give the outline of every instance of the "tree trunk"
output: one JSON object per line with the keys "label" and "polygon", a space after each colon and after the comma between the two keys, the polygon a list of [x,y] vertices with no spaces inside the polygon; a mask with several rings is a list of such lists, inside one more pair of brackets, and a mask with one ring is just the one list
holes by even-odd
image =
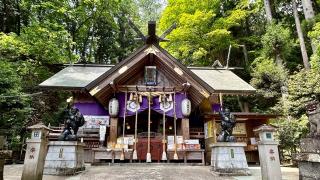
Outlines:
{"label": "tree trunk", "polygon": [[[315,15],[312,4],[312,1],[310,0],[302,0],[302,4],[305,18],[307,21],[312,21],[314,19]],[[315,43],[312,42],[312,39],[311,41],[311,45],[313,53],[314,55],[316,52],[316,47]]]}
{"label": "tree trunk", "polygon": [[313,9],[312,2],[311,0],[302,0],[302,4],[305,17],[306,20],[312,20],[314,18],[315,14]]}
{"label": "tree trunk", "polygon": [[264,0],[264,4],[267,18],[267,21],[270,22],[272,21],[272,14],[270,0]]}
{"label": "tree trunk", "polygon": [[301,52],[304,66],[306,70],[309,70],[310,68],[310,64],[309,62],[307,53],[305,45],[304,37],[302,31],[300,22],[297,9],[296,1],[294,0],[292,0],[293,12],[294,17],[297,31],[298,36],[300,44]]}

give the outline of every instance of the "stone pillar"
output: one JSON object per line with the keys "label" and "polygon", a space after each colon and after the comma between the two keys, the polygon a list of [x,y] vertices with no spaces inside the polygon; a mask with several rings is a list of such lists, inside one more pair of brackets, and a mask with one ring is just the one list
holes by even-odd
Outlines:
{"label": "stone pillar", "polygon": [[181,121],[181,126],[183,138],[185,140],[190,139],[189,123],[189,118],[183,118]]}
{"label": "stone pillar", "polygon": [[31,180],[29,179],[38,180],[42,180],[43,171],[44,167],[44,163],[47,152],[47,137],[46,137],[49,131],[49,128],[48,128],[42,124],[37,124],[35,125],[27,128],[32,130],[32,132],[31,139],[27,139],[26,144],[27,142],[27,147],[25,157],[23,171],[21,180]]}
{"label": "stone pillar", "polygon": [[299,179],[302,180],[313,180],[320,179],[320,106],[318,101],[313,101],[308,103],[306,108],[307,110],[308,118],[310,126],[310,131],[308,137],[300,140],[300,153],[296,154],[294,159],[298,161],[299,173]]}
{"label": "stone pillar", "polygon": [[110,121],[110,134],[109,132],[110,137],[109,141],[112,147],[114,147],[117,142],[117,137],[118,137],[117,133],[118,129],[118,118],[111,118]]}
{"label": "stone pillar", "polygon": [[12,153],[12,151],[4,150],[3,151],[4,143],[4,136],[0,136],[0,180],[3,180],[3,173],[4,169],[5,159],[10,157]]}
{"label": "stone pillar", "polygon": [[274,127],[263,124],[256,129],[254,129],[254,132],[258,132],[259,134],[260,141],[258,142],[259,160],[260,160],[261,172],[262,180],[281,180],[282,178],[280,164],[278,148],[278,144],[279,143],[274,140],[273,132],[277,130]]}

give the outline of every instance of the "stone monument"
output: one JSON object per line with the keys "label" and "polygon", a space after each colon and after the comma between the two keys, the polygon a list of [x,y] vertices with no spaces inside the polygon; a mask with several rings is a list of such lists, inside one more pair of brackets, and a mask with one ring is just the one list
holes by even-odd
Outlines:
{"label": "stone monument", "polygon": [[278,144],[279,143],[274,140],[274,136],[273,134],[276,130],[274,127],[269,125],[264,124],[253,130],[258,133],[259,133],[259,137],[260,141],[258,143],[258,147],[259,157],[261,169],[262,180],[281,180],[282,178],[280,164],[278,148]]}
{"label": "stone monument", "polygon": [[306,105],[307,112],[310,126],[310,133],[309,133],[307,138],[305,138],[301,139],[300,144],[300,153],[296,154],[294,159],[298,161],[299,173],[299,179],[302,180],[316,180],[320,179],[320,106],[318,101],[317,100],[313,100]]}
{"label": "stone monument", "polygon": [[72,175],[77,173],[85,169],[84,160],[84,143],[78,142],[77,134],[78,128],[84,124],[84,119],[82,115],[77,108],[73,108],[68,105],[68,108],[64,111],[62,115],[65,127],[58,139],[60,141],[54,141],[50,142],[47,155],[45,161],[44,170],[44,174],[49,175]]}
{"label": "stone monument", "polygon": [[211,153],[211,166],[213,172],[219,175],[231,175],[229,176],[238,175],[250,175],[250,171],[249,171],[247,162],[244,150],[246,143],[235,142],[236,140],[234,136],[232,136],[232,132],[234,127],[236,123],[235,118],[230,112],[229,108],[225,108],[224,111],[220,111],[221,121],[221,127],[222,131],[218,137],[218,142],[211,145],[212,150]]}
{"label": "stone monument", "polygon": [[5,161],[5,159],[10,157],[12,153],[12,151],[6,150],[4,150],[4,143],[5,139],[4,136],[0,136],[0,180],[3,180],[3,173]]}
{"label": "stone monument", "polygon": [[42,180],[44,162],[47,150],[47,137],[49,130],[49,128],[42,124],[37,124],[27,128],[32,130],[31,138],[26,141],[27,145],[24,163],[23,171],[21,180]]}

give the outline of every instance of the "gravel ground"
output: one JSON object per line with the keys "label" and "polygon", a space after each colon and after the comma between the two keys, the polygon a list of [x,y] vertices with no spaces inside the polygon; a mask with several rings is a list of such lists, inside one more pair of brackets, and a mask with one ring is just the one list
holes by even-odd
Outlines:
{"label": "gravel ground", "polygon": [[[42,179],[47,180],[113,180],[181,180],[229,180],[233,179],[240,180],[257,180],[261,179],[260,171],[260,167],[250,167],[250,170],[253,176],[231,177],[219,177],[215,175],[210,172],[210,166],[190,166],[174,164],[115,164],[111,166],[106,165],[96,166],[90,166],[88,163],[86,166],[86,170],[74,176],[52,176],[44,175]],[[6,165],[4,169],[4,180],[20,180],[22,172],[23,165]],[[282,168],[283,179],[292,180],[298,180],[298,168]]]}

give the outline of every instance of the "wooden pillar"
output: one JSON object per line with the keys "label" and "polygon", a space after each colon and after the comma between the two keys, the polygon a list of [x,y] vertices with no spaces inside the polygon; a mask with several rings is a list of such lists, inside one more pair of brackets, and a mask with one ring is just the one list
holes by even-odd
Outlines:
{"label": "wooden pillar", "polygon": [[118,118],[110,118],[110,142],[113,148],[117,142],[117,139],[118,135],[117,137],[118,127]]}
{"label": "wooden pillar", "polygon": [[181,121],[181,127],[183,138],[184,140],[189,139],[190,139],[189,124],[189,118],[183,118]]}

